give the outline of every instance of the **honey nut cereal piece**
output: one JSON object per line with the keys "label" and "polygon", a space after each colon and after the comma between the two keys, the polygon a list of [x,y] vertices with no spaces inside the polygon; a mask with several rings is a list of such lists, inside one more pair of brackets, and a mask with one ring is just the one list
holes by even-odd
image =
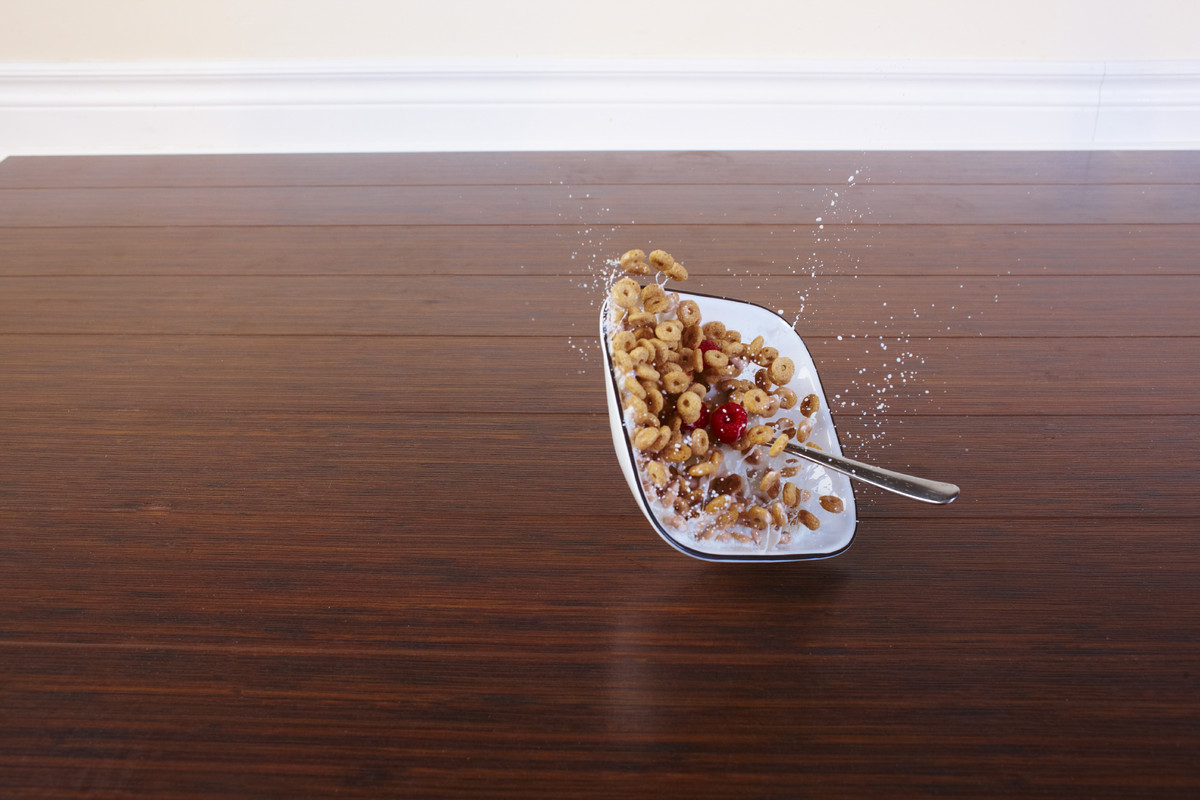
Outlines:
{"label": "honey nut cereal piece", "polygon": [[642,261],[646,261],[646,253],[640,247],[626,251],[620,258],[620,263],[622,267],[629,263]]}
{"label": "honey nut cereal piece", "polygon": [[687,391],[694,393],[701,397],[703,399],[707,394],[707,387],[698,382],[693,382]]}
{"label": "honey nut cereal piece", "polygon": [[[698,428],[692,431],[690,439],[691,446],[695,455],[702,456],[706,454],[710,445],[708,434],[703,428]],[[714,463],[714,472],[716,465]]]}
{"label": "honey nut cereal piece", "polygon": [[801,510],[798,515],[799,521],[811,530],[816,531],[820,526],[820,520],[813,514],[807,510]]}
{"label": "honey nut cereal piece", "polygon": [[650,360],[652,356],[650,351],[645,345],[638,345],[629,352],[629,356],[634,364],[645,362]]}
{"label": "honey nut cereal piece", "polygon": [[760,445],[765,443],[771,441],[774,431],[769,425],[757,425],[749,429],[746,434],[746,438],[751,445]]}
{"label": "honey nut cereal piece", "polygon": [[659,434],[659,429],[652,427],[641,428],[633,435],[633,444],[638,450],[645,451],[650,450],[658,440]]}
{"label": "honey nut cereal piece", "polygon": [[704,511],[711,513],[715,513],[723,509],[729,504],[730,500],[729,496],[722,494],[711,499],[704,507]]}
{"label": "honey nut cereal piece", "polygon": [[727,342],[722,345],[721,350],[732,358],[742,355],[745,350],[745,345],[739,342]]}
{"label": "honey nut cereal piece", "polygon": [[705,365],[704,358],[705,353],[702,349],[697,348],[693,350],[689,363],[693,370],[697,372],[703,370]]}
{"label": "honey nut cereal piece", "polygon": [[725,325],[719,321],[710,321],[702,326],[703,335],[711,340],[723,339],[726,331]]}
{"label": "honey nut cereal piece", "polygon": [[774,502],[770,508],[770,513],[773,520],[777,525],[782,526],[786,524],[787,520],[787,516],[783,504],[779,502]]}
{"label": "honey nut cereal piece", "polygon": [[780,470],[782,477],[793,477],[798,474],[800,470],[799,467],[793,466],[786,466]]}
{"label": "honey nut cereal piece", "polygon": [[661,249],[657,249],[650,252],[648,259],[651,266],[660,271],[663,271],[676,262],[669,253]]}
{"label": "honey nut cereal piece", "polygon": [[772,444],[769,450],[769,456],[774,457],[782,453],[788,441],[789,437],[785,434],[778,437]]}
{"label": "honey nut cereal piece", "polygon": [[737,510],[731,508],[723,511],[717,518],[717,524],[723,527],[727,527],[736,523],[738,519],[739,513]]}
{"label": "honey nut cereal piece", "polygon": [[643,310],[636,310],[630,312],[627,322],[631,328],[637,332],[637,329],[648,328],[652,330],[657,321],[655,315]]}
{"label": "honey nut cereal piece", "polygon": [[820,400],[816,394],[809,394],[801,401],[800,408],[802,414],[806,417],[811,417],[820,409]]}
{"label": "honey nut cereal piece", "polygon": [[652,413],[657,414],[662,411],[665,406],[665,399],[660,390],[656,387],[642,384],[645,388],[647,406]]}
{"label": "honey nut cereal piece", "polygon": [[613,336],[612,341],[612,347],[615,352],[627,352],[633,349],[636,345],[636,338],[631,331],[620,331]]}
{"label": "honey nut cereal piece", "polygon": [[807,442],[808,439],[815,427],[815,421],[810,418],[805,418],[797,427],[794,437],[798,442],[805,442],[807,446],[819,449],[816,444]]}
{"label": "honey nut cereal piece", "polygon": [[655,329],[656,336],[665,343],[679,343],[683,329],[682,324],[677,320],[668,320],[658,324]]}
{"label": "honey nut cereal piece", "polygon": [[791,482],[789,481],[784,483],[782,493],[783,502],[789,507],[794,508],[798,507],[801,501],[801,497],[799,489]]}
{"label": "honey nut cereal piece", "polygon": [[713,466],[720,466],[724,459],[723,451],[719,449],[712,449],[709,454],[709,461],[715,465]]}
{"label": "honey nut cereal piece", "polygon": [[782,386],[787,384],[793,376],[795,371],[795,366],[793,361],[787,357],[778,357],[772,361],[768,369],[768,377],[775,383]]}
{"label": "honey nut cereal piece", "polygon": [[779,485],[780,476],[778,471],[774,470],[770,470],[763,475],[759,485],[759,490],[768,494]]}
{"label": "honey nut cereal piece", "polygon": [[748,353],[752,356],[758,353],[764,345],[764,340],[762,336],[758,335],[748,344]]}
{"label": "honey nut cereal piece", "polygon": [[764,347],[754,356],[753,361],[761,366],[769,366],[773,361],[779,357],[778,350],[773,347]]}
{"label": "honey nut cereal piece", "polygon": [[839,497],[831,495],[824,495],[819,498],[820,505],[827,511],[831,513],[841,513],[844,509],[844,503]]}
{"label": "honey nut cereal piece", "polygon": [[786,387],[779,390],[777,395],[780,399],[780,408],[786,410],[790,409],[796,405],[797,399],[797,394],[791,389]]}
{"label": "honey nut cereal piece", "polygon": [[769,403],[769,398],[765,391],[760,388],[755,387],[745,392],[742,399],[742,404],[748,412],[760,415],[764,414],[767,410]]}
{"label": "honey nut cereal piece", "polygon": [[644,380],[657,381],[661,377],[659,372],[647,363],[643,362],[636,365],[635,370],[635,374],[639,379]]}
{"label": "honey nut cereal piece", "polygon": [[729,365],[729,356],[719,350],[708,350],[704,352],[704,361],[706,366],[715,368],[719,370]]}
{"label": "honey nut cereal piece", "polygon": [[624,388],[633,395],[645,401],[647,395],[646,390],[638,380],[632,376],[628,376],[624,382]]}
{"label": "honey nut cereal piece", "polygon": [[624,402],[624,408],[633,410],[634,420],[640,425],[644,425],[653,422],[657,428],[658,423],[657,416],[651,414],[644,400],[634,395],[629,395]]}
{"label": "honey nut cereal piece", "polygon": [[698,324],[701,318],[701,313],[698,305],[695,301],[687,300],[679,303],[676,312],[677,319],[686,326],[690,326]]}
{"label": "honey nut cereal piece", "polygon": [[[685,394],[694,396],[692,393],[687,391],[691,383],[691,379],[684,371],[672,371],[663,376],[662,381],[662,387],[667,393],[672,394],[684,395]],[[690,423],[696,420],[684,420]]]}
{"label": "honey nut cereal piece", "polygon": [[613,362],[620,372],[630,372],[634,367],[633,362],[628,352],[618,350],[613,353]]}
{"label": "honey nut cereal piece", "polygon": [[652,461],[647,464],[646,472],[655,486],[661,487],[665,486],[668,481],[669,477],[666,467],[658,461]]}
{"label": "honey nut cereal piece", "polygon": [[[699,419],[702,407],[702,403],[701,399],[691,392],[684,392],[676,399],[676,409],[684,423],[690,424],[694,423]],[[682,375],[685,380],[687,380],[686,375]]]}
{"label": "honey nut cereal piece", "polygon": [[754,383],[757,387],[766,391],[770,391],[773,385],[770,379],[766,368],[763,368],[756,371],[754,378]]}
{"label": "honey nut cereal piece", "polygon": [[746,512],[747,521],[750,526],[758,530],[766,530],[769,526],[771,522],[771,517],[770,513],[766,508],[759,506],[754,506]]}
{"label": "honey nut cereal piece", "polygon": [[688,468],[688,474],[693,477],[700,477],[715,473],[716,469],[711,463],[704,461],[695,464]]}
{"label": "honey nut cereal piece", "polygon": [[656,451],[660,451],[666,447],[670,441],[673,433],[672,429],[666,425],[661,425],[658,430],[658,438],[651,450]]}
{"label": "honey nut cereal piece", "polygon": [[682,263],[676,262],[662,271],[672,280],[682,282],[687,280],[689,276],[687,271]]}
{"label": "honey nut cereal piece", "polygon": [[631,308],[636,305],[641,295],[641,288],[639,284],[631,278],[623,278],[614,284],[611,291],[611,296],[614,303],[619,306],[625,308]]}
{"label": "honey nut cereal piece", "polygon": [[688,445],[680,443],[668,450],[667,459],[674,462],[680,462],[685,461],[690,458],[692,454],[691,449]]}
{"label": "honey nut cereal piece", "polygon": [[643,307],[646,313],[657,314],[666,311],[670,304],[666,294],[663,289],[656,284],[651,283],[642,289],[641,296]]}
{"label": "honey nut cereal piece", "polygon": [[685,347],[694,348],[698,348],[704,337],[703,331],[699,324],[685,325],[684,331],[681,340],[681,345]]}

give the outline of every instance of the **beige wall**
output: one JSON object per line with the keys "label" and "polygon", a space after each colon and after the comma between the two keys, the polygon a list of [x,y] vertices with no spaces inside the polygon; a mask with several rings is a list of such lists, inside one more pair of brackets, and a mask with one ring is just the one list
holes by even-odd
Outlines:
{"label": "beige wall", "polygon": [[0,62],[292,59],[515,58],[727,58],[750,57],[833,59],[993,59],[1086,61],[1194,59],[1200,57],[1200,4],[1193,0],[865,0],[590,0],[189,0],[0,0]]}

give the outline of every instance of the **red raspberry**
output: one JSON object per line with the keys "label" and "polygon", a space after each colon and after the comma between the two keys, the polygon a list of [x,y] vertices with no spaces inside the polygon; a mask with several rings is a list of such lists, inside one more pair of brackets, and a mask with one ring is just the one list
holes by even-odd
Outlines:
{"label": "red raspberry", "polygon": [[711,350],[721,350],[720,346],[711,340],[705,339],[700,343],[699,348],[703,353]]}
{"label": "red raspberry", "polygon": [[716,439],[725,444],[734,444],[740,439],[746,428],[748,420],[748,412],[739,404],[730,402],[719,407],[711,415],[710,427]]}

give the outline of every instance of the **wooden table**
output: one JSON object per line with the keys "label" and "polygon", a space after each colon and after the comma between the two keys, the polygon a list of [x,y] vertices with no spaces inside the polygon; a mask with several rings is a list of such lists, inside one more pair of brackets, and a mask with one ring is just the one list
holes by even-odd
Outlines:
{"label": "wooden table", "polygon": [[[1196,797],[1200,791],[1200,400],[1200,153],[720,153],[11,158],[0,167],[0,797],[15,798],[451,797]],[[792,316],[818,362],[846,454],[963,485],[958,503],[936,508],[861,489],[856,543],[832,561],[724,566],[687,558],[663,544],[643,519],[620,476],[607,429],[595,323],[602,261],[632,247],[665,247],[690,268],[693,288],[767,303]]]}

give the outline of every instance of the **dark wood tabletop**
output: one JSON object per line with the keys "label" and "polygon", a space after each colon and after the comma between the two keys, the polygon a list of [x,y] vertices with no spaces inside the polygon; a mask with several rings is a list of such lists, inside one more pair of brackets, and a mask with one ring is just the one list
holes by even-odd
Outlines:
{"label": "dark wood tabletop", "polygon": [[[601,153],[15,158],[0,163],[0,797],[13,798],[464,797],[1200,797],[1200,773],[1200,154],[1179,152],[1033,153]],[[860,487],[854,546],[835,559],[781,564],[711,564],[673,551],[646,522],[622,478],[608,428],[596,324],[606,261],[633,247],[666,249],[689,267],[691,289],[761,302],[794,320],[818,366],[846,455],[961,485],[956,503],[936,508]]]}

